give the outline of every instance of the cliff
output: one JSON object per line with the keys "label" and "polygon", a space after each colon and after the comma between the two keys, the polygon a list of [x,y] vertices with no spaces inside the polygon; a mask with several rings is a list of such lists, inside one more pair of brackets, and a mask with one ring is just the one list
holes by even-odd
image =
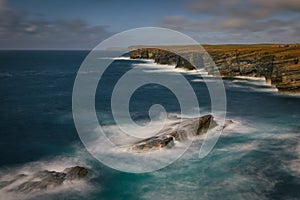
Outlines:
{"label": "cliff", "polygon": [[175,65],[175,68],[181,68],[189,70],[193,70],[196,69],[190,62],[174,53],[170,51],[164,50],[166,49],[152,48],[141,48],[143,49],[139,49],[130,51],[130,57],[134,59],[152,59],[156,62],[154,63],[163,64],[168,64]]}
{"label": "cliff", "polygon": [[[203,45],[204,48],[215,63],[221,76],[226,77],[242,76],[259,77],[265,77],[266,81],[277,87],[280,92],[300,92],[300,65],[299,61],[300,55],[300,45]],[[195,46],[171,46],[169,47],[144,47],[133,50],[130,51],[130,57],[134,59],[140,58],[143,59],[154,59],[156,63],[163,64],[175,64],[177,68],[184,68],[188,70],[192,70],[196,68],[191,64],[195,64],[199,68],[205,68],[209,74],[217,75],[217,69],[206,63],[207,58],[204,57],[208,54],[204,52],[199,52],[199,47]],[[183,58],[172,52],[180,52],[185,57]]]}

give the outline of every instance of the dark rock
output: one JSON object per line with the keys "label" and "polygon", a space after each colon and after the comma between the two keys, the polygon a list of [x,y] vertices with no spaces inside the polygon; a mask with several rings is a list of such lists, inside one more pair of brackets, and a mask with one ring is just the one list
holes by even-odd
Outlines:
{"label": "dark rock", "polygon": [[87,169],[84,168],[79,166],[74,166],[76,167],[67,168],[62,172],[50,171],[46,170],[37,172],[24,181],[23,182],[22,181],[23,177],[29,177],[25,175],[18,175],[12,180],[8,181],[4,181],[0,183],[3,187],[1,188],[4,188],[17,181],[21,181],[22,183],[17,186],[9,190],[11,192],[25,192],[25,193],[44,190],[50,188],[54,188],[61,185],[66,181],[80,180],[81,179],[87,177],[88,173]]}
{"label": "dark rock", "polygon": [[79,166],[74,166],[76,167],[67,168],[62,172],[66,173],[66,180],[71,180],[80,179],[86,177],[88,174],[88,170],[84,168]]}
{"label": "dark rock", "polygon": [[162,136],[157,136],[151,137],[147,139],[140,141],[131,146],[130,149],[131,151],[140,152],[147,151],[151,151],[158,150],[164,147],[170,147],[174,146],[174,138],[170,135],[160,135]]}
{"label": "dark rock", "polygon": [[13,183],[18,180],[20,180],[28,176],[24,174],[20,174],[18,175],[14,178],[14,179],[6,181],[1,181],[0,184],[0,190],[5,187]]}
{"label": "dark rock", "polygon": [[174,142],[176,141],[180,142],[186,140],[190,137],[197,136],[205,133],[209,130],[217,126],[217,123],[213,119],[213,115],[206,115],[198,118],[186,119],[182,120],[182,122],[173,124],[177,126],[176,130],[167,129],[158,134],[154,136],[137,142],[130,146],[128,150],[136,152],[142,152],[155,151],[165,147],[170,148],[174,146]]}
{"label": "dark rock", "polygon": [[[174,53],[163,49],[153,48],[143,48],[141,49],[131,50],[130,53],[130,58],[135,59],[154,59],[155,63],[162,64],[170,65],[174,65],[175,63],[175,68],[180,68],[188,70],[192,70],[196,69],[190,62],[178,55]],[[198,60],[200,59],[198,58],[197,58]]]}
{"label": "dark rock", "polygon": [[213,120],[213,116],[211,115],[207,115],[203,116],[199,118],[198,119],[198,128],[196,134],[196,135],[200,135],[206,133],[208,130],[213,128],[217,126],[217,123]]}

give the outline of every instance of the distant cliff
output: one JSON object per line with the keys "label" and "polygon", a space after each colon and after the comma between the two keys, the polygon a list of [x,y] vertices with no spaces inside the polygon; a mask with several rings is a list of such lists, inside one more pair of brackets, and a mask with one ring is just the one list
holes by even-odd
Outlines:
{"label": "distant cliff", "polygon": [[[299,61],[300,55],[300,45],[205,45],[204,47],[216,65],[219,71],[221,76],[228,77],[240,76],[261,77],[265,77],[267,82],[269,82],[277,87],[280,92],[300,92],[300,65]],[[196,69],[192,64],[205,68],[211,75],[217,75],[217,69],[205,64],[204,60],[205,53],[201,52],[196,52],[196,46],[183,46],[181,47],[171,47],[167,49],[165,48],[154,47],[140,48],[139,49],[130,51],[130,57],[134,59],[153,59],[156,63],[163,64],[173,64],[178,68],[184,68],[188,70]],[[172,51],[177,52],[179,51],[186,56],[183,58],[174,53]]]}
{"label": "distant cliff", "polygon": [[130,57],[133,59],[152,59],[156,62],[154,63],[163,64],[175,65],[175,68],[181,68],[189,70],[193,70],[196,69],[190,62],[174,53],[163,49],[153,48],[141,48],[143,49],[139,49],[131,51],[130,52]]}

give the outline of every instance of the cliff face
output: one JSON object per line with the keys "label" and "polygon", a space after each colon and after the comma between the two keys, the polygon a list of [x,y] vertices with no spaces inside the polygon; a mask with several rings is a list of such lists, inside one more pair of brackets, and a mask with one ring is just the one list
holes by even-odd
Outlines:
{"label": "cliff face", "polygon": [[281,68],[281,71],[279,71],[279,75],[273,74],[272,77],[273,82],[277,81],[276,83],[276,87],[277,87],[279,91],[294,92],[300,92],[300,65],[297,61],[297,64],[292,65],[288,65]]}
{"label": "cliff face", "polygon": [[[240,76],[265,77],[267,82],[269,82],[277,87],[280,92],[300,92],[300,65],[299,61],[300,55],[300,45],[294,45],[287,46],[275,45],[206,45],[204,47],[216,65],[221,76],[228,77]],[[156,63],[165,64],[175,64],[177,67],[189,70],[196,69],[192,64],[196,64],[200,68],[205,68],[211,75],[218,75],[217,69],[209,65],[203,64],[205,59],[205,54],[200,52],[195,52],[195,47],[191,46],[190,47],[186,46],[181,53],[187,55],[188,61],[174,53],[171,52],[164,49],[152,48],[141,48],[130,52],[130,58],[154,59]],[[176,47],[174,47],[175,51],[176,53]]]}
{"label": "cliff face", "polygon": [[154,48],[141,48],[143,49],[139,49],[130,51],[130,57],[133,59],[152,59],[156,62],[154,63],[163,64],[175,65],[175,68],[181,68],[189,70],[193,70],[196,69],[190,62],[174,53],[166,50]]}
{"label": "cliff face", "polygon": [[[300,66],[299,62],[300,54],[300,47],[297,45],[283,47],[276,45],[243,45],[237,46],[231,45],[233,46],[206,46],[206,49],[216,64],[222,76],[230,77],[239,76],[265,77],[267,82],[269,82],[277,87],[280,92],[300,92]],[[210,71],[211,75],[215,73],[214,71]]]}

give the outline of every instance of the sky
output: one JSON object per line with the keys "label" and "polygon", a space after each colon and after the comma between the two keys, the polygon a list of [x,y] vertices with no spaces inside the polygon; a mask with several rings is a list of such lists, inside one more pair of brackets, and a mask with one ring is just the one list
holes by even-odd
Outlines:
{"label": "sky", "polygon": [[179,31],[190,36],[201,44],[232,44],[237,43],[241,44],[258,43],[300,43],[300,0],[149,0],[145,1],[141,0],[64,0],[60,1],[48,0],[0,0],[0,49],[91,49],[105,39],[117,33],[135,28],[146,27],[162,27]]}

